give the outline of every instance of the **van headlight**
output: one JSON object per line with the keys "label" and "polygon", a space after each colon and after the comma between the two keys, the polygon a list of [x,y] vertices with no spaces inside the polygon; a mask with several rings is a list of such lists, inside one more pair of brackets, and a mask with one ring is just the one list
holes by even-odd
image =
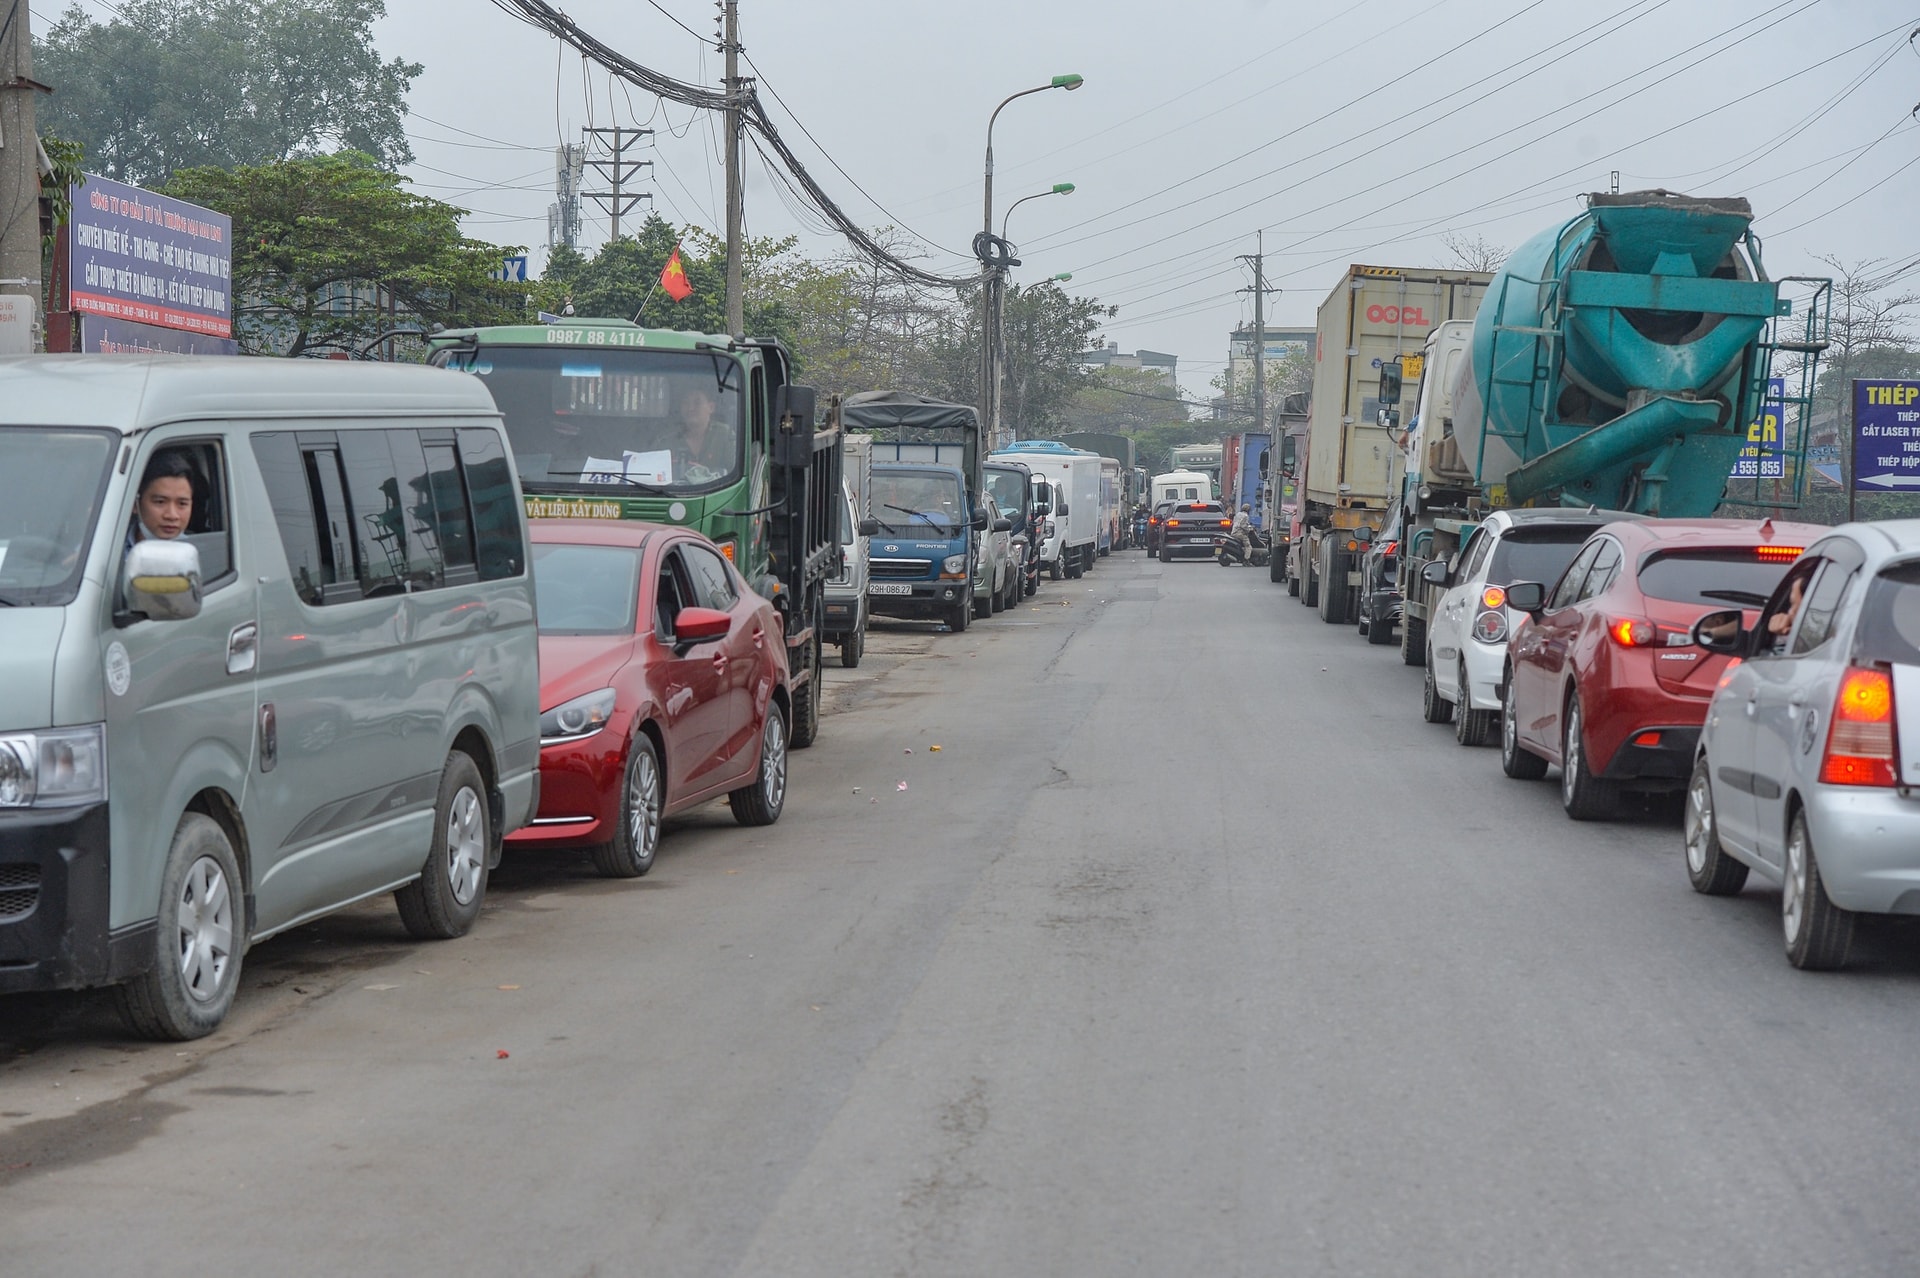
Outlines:
{"label": "van headlight", "polygon": [[44,808],[69,807],[104,802],[107,796],[103,724],[84,727],[0,735],[0,808]]}
{"label": "van headlight", "polygon": [[542,747],[586,738],[597,733],[605,727],[614,709],[615,693],[612,688],[606,688],[572,699],[543,713],[538,721]]}
{"label": "van headlight", "polygon": [[969,556],[963,553],[946,557],[942,562],[942,572],[947,575],[961,575],[967,573]]}

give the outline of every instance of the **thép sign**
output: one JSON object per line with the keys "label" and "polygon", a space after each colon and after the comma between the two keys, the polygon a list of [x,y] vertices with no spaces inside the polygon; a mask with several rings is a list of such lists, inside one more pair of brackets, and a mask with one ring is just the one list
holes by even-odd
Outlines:
{"label": "th\u00e9p sign", "polygon": [[1854,381],[1854,447],[1853,486],[1858,491],[1920,489],[1920,381],[1903,380],[1859,379]]}

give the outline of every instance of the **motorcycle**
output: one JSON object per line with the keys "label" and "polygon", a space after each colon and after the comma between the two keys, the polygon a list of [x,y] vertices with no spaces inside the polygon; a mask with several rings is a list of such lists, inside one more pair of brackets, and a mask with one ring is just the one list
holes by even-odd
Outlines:
{"label": "motorcycle", "polygon": [[1251,561],[1243,554],[1236,538],[1223,537],[1217,545],[1215,559],[1221,566],[1226,567],[1248,563],[1256,567],[1267,566],[1272,552],[1271,540],[1259,529],[1255,528],[1250,531],[1251,551]]}
{"label": "motorcycle", "polygon": [[1133,533],[1132,542],[1133,547],[1144,547],[1147,543],[1148,514],[1142,510],[1135,513],[1132,528]]}

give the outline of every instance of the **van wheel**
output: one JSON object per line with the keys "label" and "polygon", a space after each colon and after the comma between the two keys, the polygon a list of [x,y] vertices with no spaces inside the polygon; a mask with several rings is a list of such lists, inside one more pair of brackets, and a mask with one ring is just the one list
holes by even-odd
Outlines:
{"label": "van wheel", "polygon": [[1802,970],[1835,970],[1845,966],[1854,929],[1856,913],[1836,907],[1827,895],[1803,809],[1794,815],[1787,842],[1782,889],[1782,920],[1789,962]]}
{"label": "van wheel", "polygon": [[1562,780],[1561,791],[1563,806],[1569,817],[1576,820],[1606,819],[1613,815],[1618,803],[1618,786],[1593,775],[1584,747],[1583,719],[1577,694],[1570,694],[1563,719]]}
{"label": "van wheel", "polygon": [[815,634],[809,646],[809,664],[812,676],[796,703],[788,744],[791,749],[803,749],[812,746],[818,735],[824,685],[823,641],[820,634],[819,620],[816,615]]}
{"label": "van wheel", "polygon": [[1544,759],[1520,746],[1517,739],[1517,712],[1513,685],[1514,673],[1510,667],[1505,673],[1500,713],[1501,733],[1501,762],[1504,775],[1515,780],[1539,780],[1545,776],[1547,764]]}
{"label": "van wheel", "polygon": [[843,667],[849,669],[857,668],[864,651],[865,629],[859,629],[847,635],[840,644],[840,660]]}
{"label": "van wheel", "polygon": [[661,831],[664,789],[658,757],[650,737],[637,732],[630,746],[618,825],[613,840],[592,848],[592,858],[596,871],[604,878],[633,878],[645,875],[653,865]]}
{"label": "van wheel", "polygon": [[1689,785],[1683,819],[1684,844],[1689,878],[1694,891],[1708,895],[1732,895],[1740,892],[1748,877],[1749,867],[1728,854],[1719,840],[1712,794],[1708,757],[1703,753],[1697,761]]}
{"label": "van wheel", "polygon": [[214,1031],[228,1013],[237,989],[245,943],[241,880],[233,850],[223,827],[206,815],[189,811],[177,826],[162,874],[160,903],[151,968],[115,989],[116,1005],[129,1028],[143,1038],[190,1041]]}
{"label": "van wheel", "polygon": [[444,767],[435,808],[431,847],[419,878],[394,893],[401,920],[409,934],[419,939],[451,939],[465,934],[478,916],[485,894],[492,834],[484,784],[476,764],[464,752],[454,751]]}
{"label": "van wheel", "polygon": [[783,715],[777,703],[769,702],[761,736],[760,762],[753,781],[728,793],[729,806],[738,823],[745,826],[765,826],[777,821],[783,808],[787,785],[786,727]]}

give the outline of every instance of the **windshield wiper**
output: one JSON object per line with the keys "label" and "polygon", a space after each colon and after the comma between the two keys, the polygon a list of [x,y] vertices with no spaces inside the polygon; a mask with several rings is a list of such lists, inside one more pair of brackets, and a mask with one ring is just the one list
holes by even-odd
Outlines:
{"label": "windshield wiper", "polygon": [[890,503],[882,503],[886,508],[895,510],[924,519],[931,525],[937,528],[941,525],[927,512]]}
{"label": "windshield wiper", "polygon": [[1732,590],[1704,590],[1698,592],[1703,598],[1724,600],[1754,607],[1763,607],[1767,602],[1769,597],[1746,591]]}
{"label": "windshield wiper", "polygon": [[594,483],[618,483],[641,489],[649,495],[670,495],[670,490],[619,474],[605,471],[585,471],[561,472],[548,470],[546,478],[583,478],[588,475],[598,476]]}

